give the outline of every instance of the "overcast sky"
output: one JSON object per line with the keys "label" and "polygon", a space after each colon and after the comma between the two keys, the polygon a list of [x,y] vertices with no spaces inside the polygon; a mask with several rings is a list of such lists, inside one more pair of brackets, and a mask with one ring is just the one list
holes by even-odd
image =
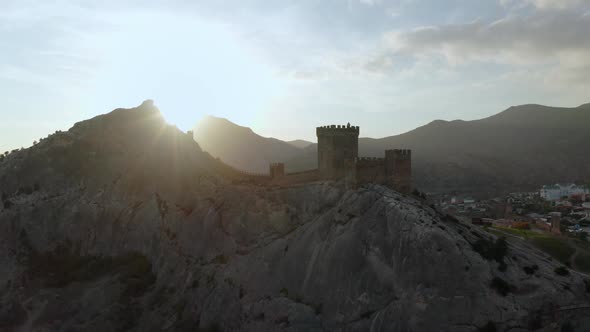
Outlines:
{"label": "overcast sky", "polygon": [[404,132],[437,119],[475,119],[492,115],[512,105],[535,103],[557,106],[576,106],[590,101],[590,0],[298,0],[122,1],[0,0],[0,150],[30,146],[33,141],[57,130],[68,130],[75,122],[121,107],[131,107],[153,98],[169,122],[184,130],[189,129],[206,114],[225,117],[236,123],[251,127],[260,134],[285,139],[314,139],[316,125],[349,123],[361,126],[361,136],[382,137]]}

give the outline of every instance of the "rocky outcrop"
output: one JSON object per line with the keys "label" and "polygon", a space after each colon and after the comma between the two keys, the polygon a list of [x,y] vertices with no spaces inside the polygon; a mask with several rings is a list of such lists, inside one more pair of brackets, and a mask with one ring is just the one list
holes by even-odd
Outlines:
{"label": "rocky outcrop", "polygon": [[181,132],[165,124],[158,111],[148,104],[136,109],[122,110],[75,125],[70,131],[48,138],[30,149],[13,154],[0,164],[0,190],[6,203],[0,210],[0,321],[0,331],[102,331],[291,330],[458,331],[526,331],[532,329],[553,330],[565,325],[583,329],[588,312],[588,284],[580,274],[558,275],[553,270],[559,265],[533,249],[497,240],[493,234],[438,214],[424,203],[381,186],[369,185],[352,191],[337,183],[321,182],[291,187],[239,185],[231,184],[215,171],[215,161]]}

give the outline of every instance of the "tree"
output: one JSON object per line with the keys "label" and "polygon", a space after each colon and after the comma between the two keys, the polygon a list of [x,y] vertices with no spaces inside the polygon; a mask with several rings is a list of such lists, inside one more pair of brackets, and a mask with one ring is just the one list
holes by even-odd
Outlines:
{"label": "tree", "polygon": [[37,145],[38,144],[37,140],[34,140],[33,143],[33,145]]}

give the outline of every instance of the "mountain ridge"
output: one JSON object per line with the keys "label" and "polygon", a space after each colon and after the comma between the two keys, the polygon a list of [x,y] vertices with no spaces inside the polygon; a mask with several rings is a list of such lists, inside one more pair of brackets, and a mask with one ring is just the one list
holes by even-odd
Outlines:
{"label": "mountain ridge", "polygon": [[[219,172],[218,163],[185,133],[166,123],[149,104],[81,121],[65,132],[56,133],[30,148],[13,153],[0,162],[0,287],[0,329],[10,331],[157,331],[234,330],[257,331],[338,330],[451,331],[552,329],[557,325],[574,324],[583,328],[588,326],[588,282],[574,270],[564,275],[555,274],[560,263],[513,239],[503,240],[483,229],[439,213],[425,202],[381,186],[369,184],[356,189],[347,189],[342,183],[320,182],[288,187],[236,184]],[[554,314],[576,307],[565,316]]]}
{"label": "mountain ridge", "polygon": [[[590,140],[590,103],[574,107],[552,107],[533,104],[510,107],[492,116],[475,120],[436,120],[405,133],[381,138],[360,137],[359,142],[359,156],[381,157],[385,149],[408,148],[414,150],[415,182],[419,189],[433,192],[456,191],[481,195],[493,195],[514,190],[533,190],[542,184],[562,181],[573,182],[590,182],[590,160],[578,151]],[[285,162],[288,171],[297,171],[317,168],[317,145],[313,143],[303,149],[286,151],[282,155],[270,153],[258,159],[256,150],[248,153],[249,163],[234,158],[230,164],[242,169],[266,172],[268,162]],[[225,161],[231,154],[217,150],[212,141],[206,150]],[[263,160],[255,165],[251,159]],[[249,148],[242,145],[241,150]]]}

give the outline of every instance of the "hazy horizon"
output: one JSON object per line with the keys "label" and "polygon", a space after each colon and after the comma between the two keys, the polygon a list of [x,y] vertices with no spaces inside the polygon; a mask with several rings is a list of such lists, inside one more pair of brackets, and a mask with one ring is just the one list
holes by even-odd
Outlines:
{"label": "hazy horizon", "polygon": [[563,107],[575,107],[588,102],[590,44],[585,32],[590,30],[590,3],[578,0],[491,0],[474,3],[457,0],[443,3],[432,0],[375,0],[272,2],[254,0],[231,2],[152,1],[148,4],[107,1],[99,5],[60,0],[50,4],[39,1],[7,1],[0,4],[0,35],[4,52],[0,53],[0,96],[3,100],[0,145],[1,151],[30,146],[32,142],[57,130],[67,130],[76,122],[122,107],[132,107],[149,98],[154,99],[169,123],[187,131],[206,114],[226,118],[263,136],[285,140],[302,139],[314,141],[313,128],[321,124],[352,123],[361,126],[364,137],[381,137],[399,134],[436,120],[473,120],[493,115],[511,106],[531,103]]}

